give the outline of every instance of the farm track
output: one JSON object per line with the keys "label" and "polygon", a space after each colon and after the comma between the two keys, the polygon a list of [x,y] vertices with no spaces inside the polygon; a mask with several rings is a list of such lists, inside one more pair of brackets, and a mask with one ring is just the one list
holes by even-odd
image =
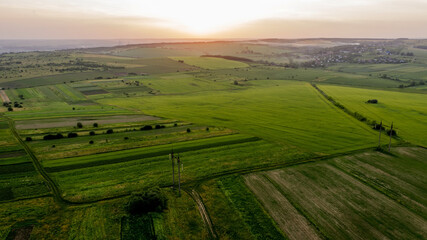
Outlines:
{"label": "farm track", "polygon": [[63,198],[62,198],[60,190],[56,184],[43,168],[37,158],[26,143],[22,140],[17,131],[13,120],[7,117],[5,118],[8,120],[11,131],[15,137],[23,147],[27,153],[30,157],[33,164],[36,170],[44,179],[48,185],[50,189],[51,189],[54,196],[54,199],[60,203],[71,203]]}
{"label": "farm track", "polygon": [[192,190],[183,190],[189,195],[190,195],[195,202],[197,206],[204,223],[209,233],[211,239],[217,239],[217,236],[214,230],[212,222],[207,212],[204,204],[199,194],[195,189],[190,189]]}

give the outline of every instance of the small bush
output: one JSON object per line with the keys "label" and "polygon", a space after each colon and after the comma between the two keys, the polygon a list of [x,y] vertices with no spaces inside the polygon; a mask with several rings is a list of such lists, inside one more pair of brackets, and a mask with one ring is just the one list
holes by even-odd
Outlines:
{"label": "small bush", "polygon": [[157,125],[156,124],[155,129],[159,129],[164,128],[166,127],[163,125]]}
{"label": "small bush", "polygon": [[147,190],[143,192],[133,193],[132,194],[128,202],[125,207],[128,212],[133,215],[139,215],[144,214],[150,212],[159,212],[167,207],[167,199],[165,195],[161,192],[160,188],[156,187],[157,188],[152,188]]}
{"label": "small bush", "polygon": [[209,131],[210,130],[209,127],[206,127],[206,131]]}
{"label": "small bush", "polygon": [[94,136],[95,134],[95,132],[94,131],[90,131],[89,134],[90,136]]}
{"label": "small bush", "polygon": [[380,126],[380,124],[375,124],[373,127],[373,129],[378,130],[382,129],[380,130],[385,130],[384,126]]}
{"label": "small bush", "polygon": [[387,130],[387,135],[390,136],[390,132],[392,136],[396,136],[397,134],[395,130]]}
{"label": "small bush", "polygon": [[186,132],[189,133],[191,132],[191,129],[189,128],[187,128]]}
{"label": "small bush", "polygon": [[98,127],[98,123],[93,123],[93,127],[97,128]]}
{"label": "small bush", "polygon": [[142,131],[147,130],[151,130],[154,128],[150,125],[146,125],[146,126],[140,128],[140,130],[144,130]]}
{"label": "small bush", "polygon": [[179,125],[176,123],[174,123],[174,127],[177,127]]}
{"label": "small bush", "polygon": [[124,137],[124,140],[128,140],[130,138],[128,137]]}
{"label": "small bush", "polygon": [[63,139],[61,138],[63,138],[63,135],[60,133],[59,133],[55,135],[51,134],[46,135],[42,138],[45,140]]}
{"label": "small bush", "polygon": [[95,141],[91,140],[90,139],[89,144],[94,144],[94,142]]}
{"label": "small bush", "polygon": [[76,133],[71,132],[69,133],[68,133],[67,137],[69,138],[73,138],[78,137],[78,134]]}
{"label": "small bush", "polygon": [[371,99],[367,101],[367,103],[376,104],[378,103],[378,100],[376,99]]}
{"label": "small bush", "polygon": [[8,107],[8,111],[11,111],[9,112],[13,111],[13,108],[12,107]]}
{"label": "small bush", "polygon": [[108,134],[112,134],[114,132],[113,129],[109,129],[105,132]]}
{"label": "small bush", "polygon": [[83,126],[81,122],[78,122],[77,125],[78,128],[82,128]]}
{"label": "small bush", "polygon": [[26,137],[26,139],[24,140],[28,141],[32,141],[32,138],[30,137]]}
{"label": "small bush", "polygon": [[52,148],[55,148],[57,146],[53,145],[52,144]]}

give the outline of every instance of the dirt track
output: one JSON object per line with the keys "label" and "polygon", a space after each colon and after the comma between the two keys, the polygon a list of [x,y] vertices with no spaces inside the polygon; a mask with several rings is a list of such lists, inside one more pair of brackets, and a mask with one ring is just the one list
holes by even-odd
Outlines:
{"label": "dirt track", "polygon": [[212,223],[210,218],[207,212],[200,196],[193,188],[191,191],[186,191],[193,199],[196,203],[202,218],[207,228],[209,233],[210,233],[211,239],[217,239],[215,232],[214,232]]}

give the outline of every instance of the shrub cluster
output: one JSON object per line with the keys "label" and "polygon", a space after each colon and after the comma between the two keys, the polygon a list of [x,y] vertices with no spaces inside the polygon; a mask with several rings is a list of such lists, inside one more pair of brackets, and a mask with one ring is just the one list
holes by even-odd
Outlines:
{"label": "shrub cluster", "polygon": [[145,130],[151,130],[154,128],[150,125],[145,125],[145,126],[140,128],[140,130],[144,131]]}
{"label": "shrub cluster", "polygon": [[71,133],[68,133],[67,137],[69,138],[73,138],[78,137],[78,134],[73,132],[69,132]]}
{"label": "shrub cluster", "polygon": [[161,188],[155,187],[157,188],[152,188],[142,192],[132,193],[131,197],[130,197],[128,202],[125,207],[128,212],[133,215],[137,215],[144,214],[150,212],[159,212],[167,207],[167,199],[160,189]]}
{"label": "shrub cluster", "polygon": [[49,134],[44,136],[43,139],[46,140],[48,140],[61,139],[65,137],[60,133],[59,133],[55,135],[53,134]]}

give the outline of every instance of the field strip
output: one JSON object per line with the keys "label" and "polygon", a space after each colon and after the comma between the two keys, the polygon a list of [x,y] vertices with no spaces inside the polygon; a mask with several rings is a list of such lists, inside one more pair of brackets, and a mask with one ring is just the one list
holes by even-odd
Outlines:
{"label": "field strip", "polygon": [[245,183],[262,203],[270,215],[276,222],[280,228],[290,240],[307,239],[322,239],[306,218],[300,214],[290,202],[265,178],[256,174],[251,174],[244,177],[245,179]]}
{"label": "field strip", "polygon": [[213,225],[211,220],[207,212],[204,204],[198,192],[195,191],[197,190],[192,189],[191,191],[187,190],[184,191],[191,196],[195,202],[197,206],[204,223],[210,235],[211,239],[217,239],[217,236],[213,228]]}
{"label": "field strip", "polygon": [[6,102],[9,103],[10,101],[9,97],[7,95],[4,90],[0,90],[0,96],[2,100],[2,101],[6,103]]}
{"label": "field strip", "polygon": [[427,222],[421,217],[415,214],[391,199],[343,172],[325,163],[318,163],[310,166],[289,168],[268,172],[268,177],[274,181],[286,195],[291,202],[296,202],[304,212],[328,238],[339,239],[364,239],[368,238],[383,239],[387,238],[406,239],[422,238],[427,235]]}
{"label": "field strip", "polygon": [[[119,151],[101,154],[96,154],[90,158],[86,156],[67,159],[67,163],[63,162],[59,163],[58,161],[52,160],[44,163],[47,172],[56,172],[97,166],[109,164],[119,163],[141,159],[162,156],[167,156],[173,148],[174,151],[182,153],[186,152],[227,145],[231,145],[249,142],[259,141],[260,139],[256,137],[248,137],[246,138],[242,138],[227,140],[216,142],[203,142],[190,146],[180,146],[177,144],[167,144],[158,146],[159,149],[147,152],[143,152],[145,148]],[[209,138],[206,140],[211,140],[214,138]],[[79,160],[79,164],[75,162]],[[194,140],[197,141],[204,141],[202,140]],[[187,142],[183,142],[185,145]]]}
{"label": "field strip", "polygon": [[408,182],[402,179],[368,163],[364,162],[357,158],[358,155],[349,157],[344,160],[340,159],[330,162],[331,165],[353,177],[368,186],[387,196],[416,214],[425,217],[427,212],[426,208],[422,202],[425,201],[425,194],[422,189],[420,189]]}

